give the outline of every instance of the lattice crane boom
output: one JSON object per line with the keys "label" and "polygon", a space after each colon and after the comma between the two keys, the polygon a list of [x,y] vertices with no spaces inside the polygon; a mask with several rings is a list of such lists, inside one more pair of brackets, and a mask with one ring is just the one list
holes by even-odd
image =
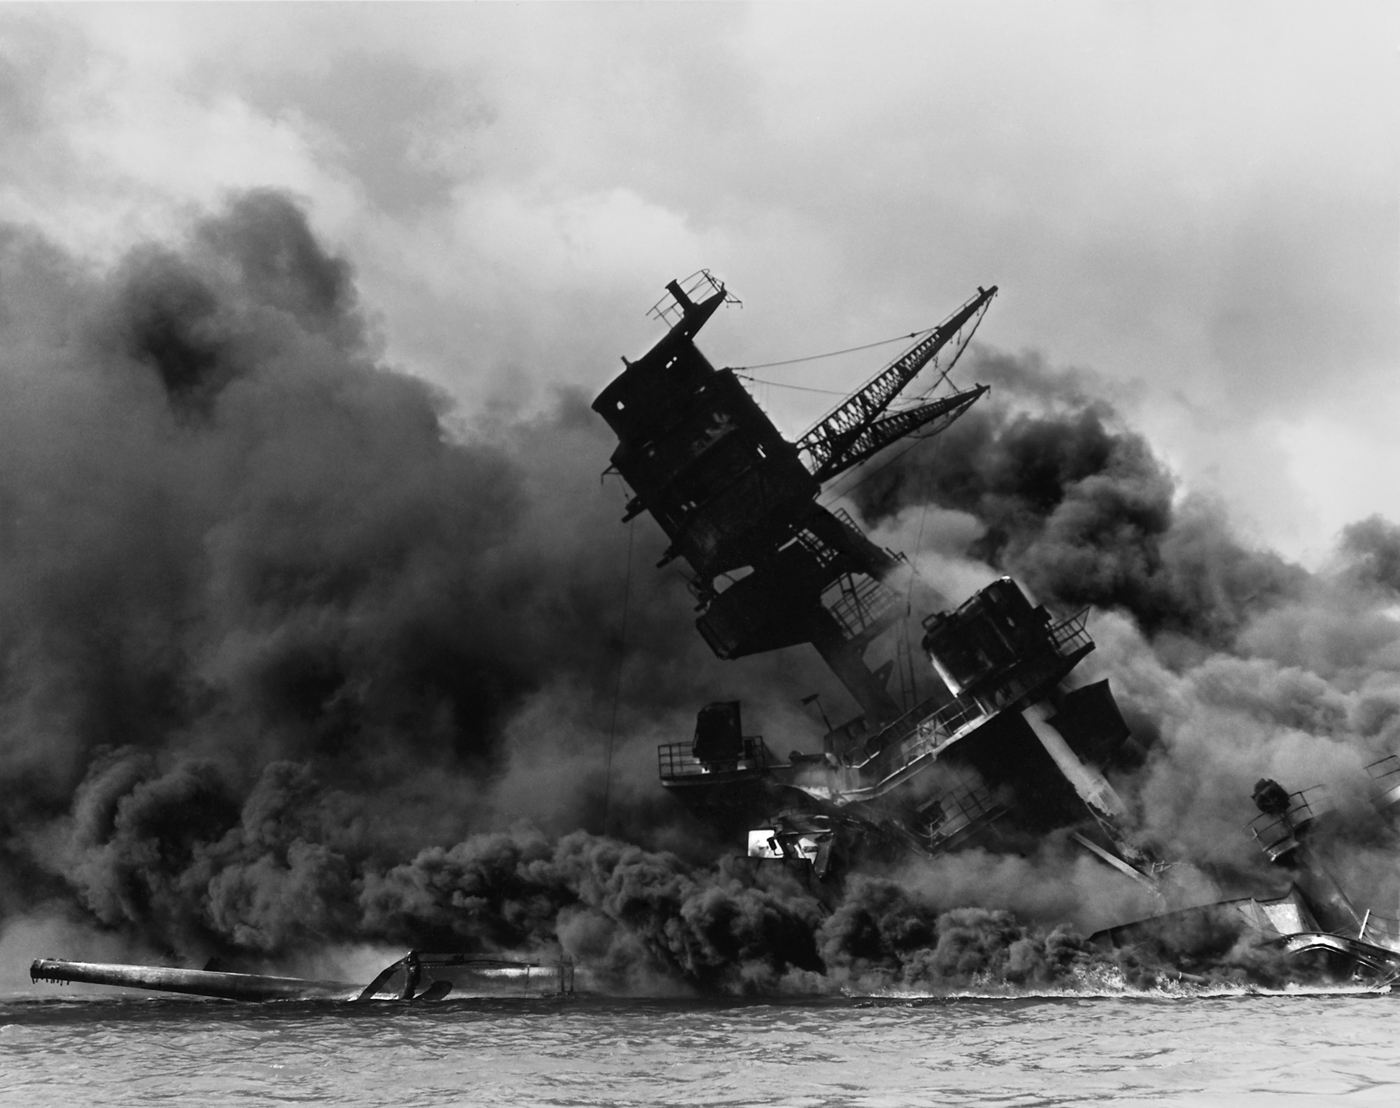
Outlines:
{"label": "lattice crane boom", "polygon": [[819,476],[825,480],[855,466],[899,439],[931,424],[928,434],[937,434],[959,417],[978,399],[989,390],[989,386],[977,385],[970,389],[953,393],[917,407],[901,410],[883,417],[870,424],[855,439],[851,440],[840,456],[839,462],[828,465]]}
{"label": "lattice crane boom", "polygon": [[[798,450],[806,455],[808,468],[818,480],[826,480],[875,452],[857,444],[868,444],[867,434],[897,396],[960,330],[983,312],[998,290],[995,286],[983,289],[927,335],[839,405],[797,441]],[[895,438],[883,438],[883,446]],[[861,457],[852,457],[858,449]],[[965,409],[966,403],[956,413]]]}

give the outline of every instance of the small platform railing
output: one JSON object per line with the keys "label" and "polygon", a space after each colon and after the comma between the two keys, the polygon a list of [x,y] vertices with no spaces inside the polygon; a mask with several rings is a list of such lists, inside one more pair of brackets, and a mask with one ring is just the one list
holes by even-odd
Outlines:
{"label": "small platform railing", "polygon": [[989,789],[980,784],[962,784],[939,797],[936,802],[942,810],[942,821],[929,829],[927,839],[930,850],[941,850],[950,847],[954,840],[972,833],[978,828],[990,822],[1005,811],[1004,806],[998,803]]}
{"label": "small platform railing", "polygon": [[1050,627],[1051,640],[1058,652],[1063,656],[1068,657],[1083,650],[1092,649],[1094,644],[1087,631],[1087,622],[1090,611],[1090,607],[1086,607],[1074,615]]}
{"label": "small platform railing", "polygon": [[768,764],[766,747],[761,736],[747,736],[743,738],[742,754],[734,759],[705,762],[693,756],[693,742],[686,742],[659,745],[658,750],[659,776],[663,781],[684,778],[692,778],[723,773],[728,774],[754,772],[761,772]]}
{"label": "small platform railing", "polygon": [[854,638],[878,622],[897,606],[900,598],[877,579],[865,577],[852,583],[841,583],[840,598],[827,609],[841,625],[848,636]]}
{"label": "small platform railing", "polygon": [[[726,304],[741,304],[738,298],[727,292],[721,282],[714,278],[708,269],[701,269],[678,283],[684,294],[694,303],[709,299],[713,294],[724,292]],[[647,313],[647,317],[656,319],[672,328],[684,318],[685,308],[669,290]]]}
{"label": "small platform railing", "polygon": [[1366,769],[1378,792],[1377,803],[1382,810],[1387,812],[1400,805],[1400,755],[1390,755],[1368,765]]}
{"label": "small platform railing", "polygon": [[1326,787],[1319,785],[1289,795],[1290,805],[1285,814],[1262,813],[1248,824],[1248,829],[1270,862],[1277,862],[1299,846],[1297,832],[1314,819],[1319,811],[1324,810],[1323,802],[1326,796]]}

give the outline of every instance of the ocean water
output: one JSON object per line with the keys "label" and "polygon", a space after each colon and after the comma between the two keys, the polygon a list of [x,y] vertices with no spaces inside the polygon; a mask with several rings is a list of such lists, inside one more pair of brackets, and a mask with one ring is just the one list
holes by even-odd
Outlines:
{"label": "ocean water", "polygon": [[434,1005],[295,1003],[248,1005],[177,998],[24,1000],[0,1004],[0,1105],[270,1105],[678,1105],[850,1106],[1050,1105],[1400,1105],[1400,996],[1336,992],[1280,995],[889,998],[777,1003],[613,1000],[586,997],[538,1000],[450,1000]]}

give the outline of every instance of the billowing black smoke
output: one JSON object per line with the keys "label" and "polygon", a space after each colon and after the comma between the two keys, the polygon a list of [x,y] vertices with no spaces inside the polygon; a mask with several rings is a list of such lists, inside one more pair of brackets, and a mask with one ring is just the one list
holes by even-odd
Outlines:
{"label": "billowing black smoke", "polygon": [[[311,877],[409,855],[421,845],[520,816],[563,829],[600,821],[610,696],[619,661],[625,662],[623,728],[663,732],[719,691],[706,683],[724,679],[691,634],[692,603],[679,578],[648,573],[623,581],[627,534],[617,523],[620,490],[599,486],[610,443],[580,395],[561,395],[550,415],[506,425],[478,419],[467,436],[445,431],[446,401],[424,382],[381,365],[357,308],[349,267],[319,246],[299,209],[281,195],[253,192],[197,226],[184,244],[137,249],[107,274],[94,274],[27,232],[7,228],[0,239],[0,672],[3,910],[10,915],[47,896],[77,899],[106,923],[129,922],[167,944],[198,931],[267,947],[237,911],[274,894],[253,889],[262,875],[286,888],[285,911],[325,934],[350,919],[334,901],[300,914],[293,900]],[[635,812],[624,758],[614,825],[654,822]],[[625,586],[633,591],[625,645],[618,615]],[[655,561],[655,537],[637,536],[639,563]],[[282,761],[299,768],[268,779],[262,767]],[[257,868],[272,856],[292,877]]]}
{"label": "billowing black smoke", "polygon": [[[195,226],[183,243],[139,248],[108,272],[94,272],[24,230],[0,229],[0,927],[62,928],[78,948],[13,953],[226,959],[283,968],[329,943],[569,952],[608,988],[749,991],[1055,986],[1111,965],[1062,921],[1087,929],[1135,896],[1081,857],[943,859],[914,873],[857,875],[834,902],[788,872],[728,857],[655,788],[655,744],[686,738],[698,704],[739,695],[779,749],[802,744],[799,698],[831,681],[808,650],[718,664],[693,630],[693,601],[678,575],[653,571],[662,538],[644,519],[635,524],[631,580],[621,490],[598,483],[613,442],[579,393],[559,394],[546,414],[518,419],[455,411],[425,382],[385,365],[357,306],[352,270],[320,245],[297,206],[274,193],[249,193]],[[1140,776],[1119,782],[1155,843],[1248,870],[1230,851],[1242,781],[1330,767],[1343,777],[1400,732],[1400,689],[1339,678],[1396,640],[1378,606],[1393,590],[1393,527],[1376,520],[1347,533],[1342,581],[1319,607],[1317,579],[1232,539],[1217,512],[1177,497],[1165,468],[1086,384],[1028,363],[992,358],[978,368],[999,390],[947,434],[931,467],[916,453],[867,480],[856,495],[869,518],[929,504],[974,521],[966,556],[1019,575],[1052,606],[1096,605],[1120,698],[1163,737]],[[1354,607],[1336,643],[1303,633],[1340,596]],[[1153,643],[1168,632],[1199,647],[1192,666],[1164,667]],[[1263,976],[1261,958],[1229,948],[1210,961],[1221,974]],[[1322,729],[1346,733],[1319,758]]]}
{"label": "billowing black smoke", "polygon": [[1109,402],[1089,396],[1082,376],[1051,372],[1034,360],[984,354],[966,372],[993,385],[993,392],[944,434],[936,450],[911,451],[856,487],[852,496],[872,523],[923,501],[971,514],[983,527],[965,553],[1026,582],[1042,601],[1067,610],[1089,605],[1128,612],[1149,636],[1168,630],[1217,646],[1228,645],[1250,616],[1300,592],[1307,574],[1271,553],[1247,549],[1233,537],[1219,509],[1196,498],[1176,502],[1176,482],[1142,436],[1128,429]]}
{"label": "billowing black smoke", "polygon": [[[728,987],[733,972],[772,981],[790,966],[815,970],[817,905],[691,864],[712,846],[654,787],[654,743],[686,736],[696,704],[738,691],[753,705],[806,693],[822,675],[814,659],[773,658],[739,673],[713,662],[693,629],[693,602],[678,576],[651,572],[661,537],[638,527],[632,580],[624,579],[629,535],[617,522],[623,494],[598,482],[612,442],[581,394],[561,394],[547,415],[509,423],[464,413],[466,432],[446,431],[447,402],[421,381],[383,365],[357,308],[350,268],[316,242],[300,209],[279,194],[250,193],[196,226],[182,244],[139,248],[106,273],[94,273],[23,230],[6,230],[0,255],[0,422],[0,711],[3,715],[0,919],[37,914],[86,922],[158,955],[280,957],[329,941],[528,947],[568,940],[606,965],[636,963],[661,978]],[[687,848],[692,861],[576,832],[606,826],[632,840]],[[618,666],[623,674],[612,785],[605,780]]]}
{"label": "billowing black smoke", "polygon": [[[408,778],[420,789],[432,769],[473,782],[508,769],[511,722],[547,691],[572,709],[559,745],[594,748],[620,655],[623,588],[631,587],[625,698],[659,727],[665,710],[687,711],[718,673],[690,632],[692,602],[678,576],[645,572],[624,583],[627,532],[616,523],[621,490],[599,485],[611,441],[578,394],[560,395],[551,414],[506,425],[480,416],[463,436],[445,431],[446,400],[422,381],[380,365],[356,306],[348,267],[315,242],[300,211],[279,195],[255,192],[198,226],[182,246],[138,249],[107,275],[94,275],[19,231],[3,238],[4,398],[0,439],[0,632],[4,661],[0,694],[7,720],[3,766],[14,820],[64,809],[100,749],[206,756],[245,781],[277,757],[309,762],[323,778],[354,789],[390,790]],[[654,562],[658,536],[638,534],[637,564]]]}

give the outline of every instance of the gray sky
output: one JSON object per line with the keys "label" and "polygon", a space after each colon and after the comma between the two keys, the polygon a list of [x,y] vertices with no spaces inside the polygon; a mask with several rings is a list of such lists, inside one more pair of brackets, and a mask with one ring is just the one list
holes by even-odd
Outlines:
{"label": "gray sky", "polygon": [[[8,6],[0,10],[0,219],[36,226],[99,267],[139,238],[171,236],[232,188],[277,185],[302,197],[321,236],[356,265],[364,307],[380,326],[388,360],[443,385],[467,412],[537,409],[558,383],[594,391],[659,335],[643,314],[668,279],[708,265],[746,302],[710,323],[701,343],[717,364],[750,364],[865,342],[935,323],[982,284],[1003,288],[979,339],[1100,375],[1190,489],[1219,494],[1245,536],[1315,562],[1344,523],[1379,511],[1400,520],[1399,141],[1400,9],[1379,3],[959,3],[909,5],[317,5]],[[773,378],[823,388],[850,388],[880,366],[878,353],[774,371]],[[793,435],[822,412],[824,397],[766,388],[760,398]]]}

